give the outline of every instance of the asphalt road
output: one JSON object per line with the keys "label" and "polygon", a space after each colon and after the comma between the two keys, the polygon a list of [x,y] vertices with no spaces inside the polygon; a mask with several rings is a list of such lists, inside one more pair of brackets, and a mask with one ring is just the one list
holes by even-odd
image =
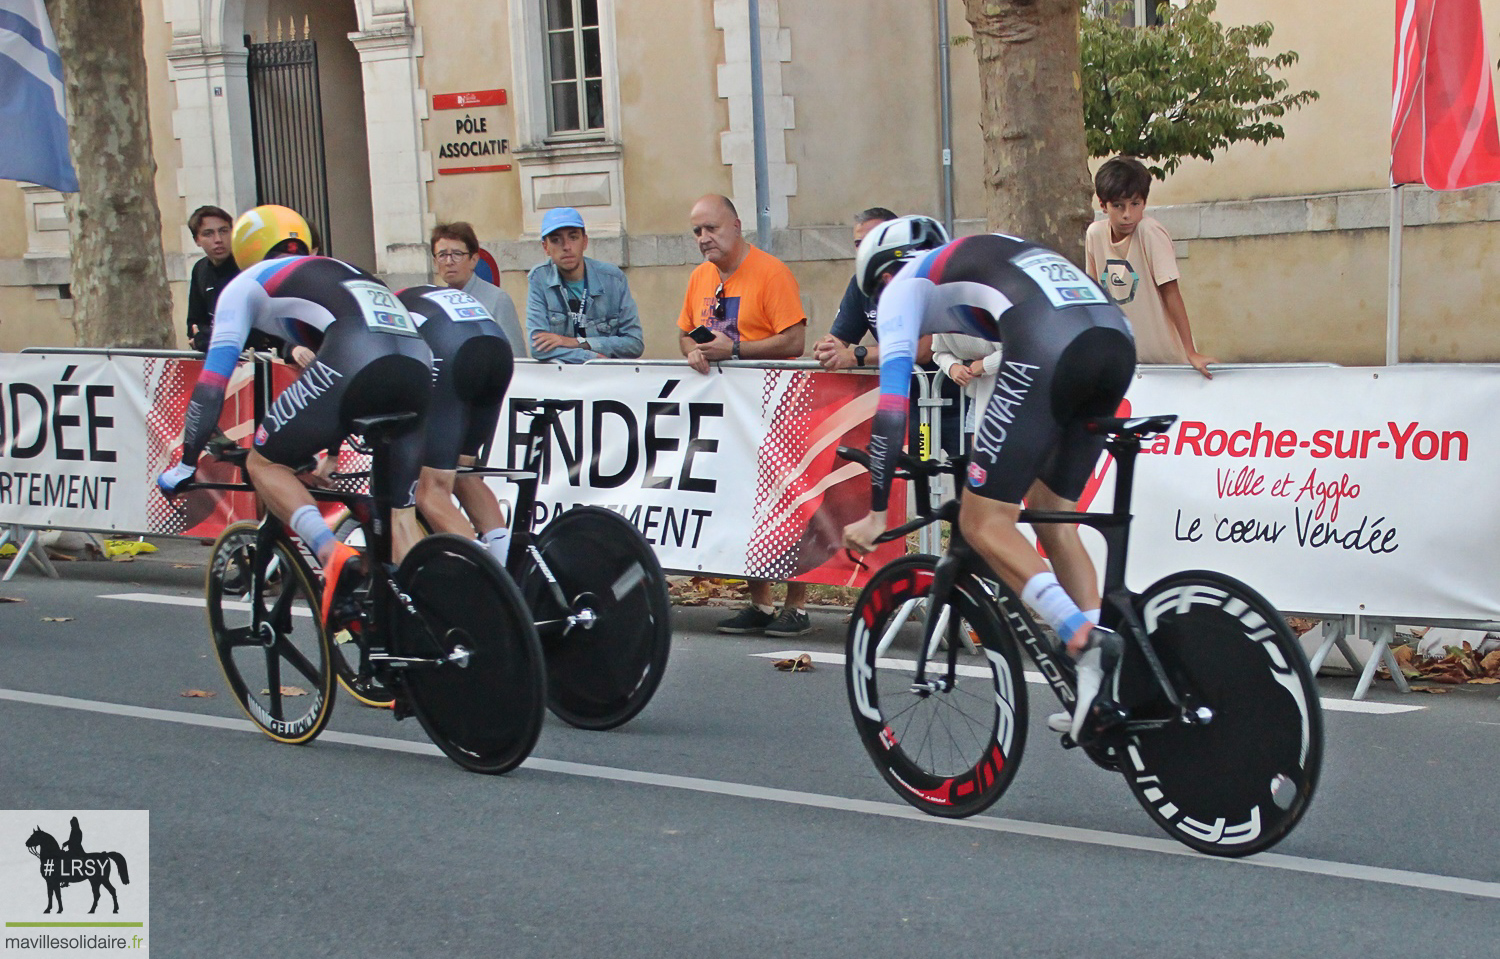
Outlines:
{"label": "asphalt road", "polygon": [[[678,608],[672,658],[661,691],[642,715],[621,730],[589,734],[550,719],[531,761],[505,778],[466,774],[435,751],[416,723],[340,700],[328,731],[311,747],[282,747],[249,730],[210,657],[199,595],[205,546],[180,544],[134,564],[66,564],[61,581],[23,572],[0,592],[25,602],[0,605],[0,809],[149,809],[151,946],[155,956],[1057,956],[1495,956],[1500,938],[1500,874],[1494,796],[1500,717],[1493,687],[1406,697],[1379,683],[1369,702],[1416,709],[1374,713],[1349,703],[1353,680],[1325,679],[1327,746],[1321,787],[1303,824],[1271,853],[1236,862],[1194,855],[1156,830],[1120,778],[1056,747],[1041,725],[1050,703],[1032,686],[1032,741],[1014,785],[989,813],[961,822],[924,817],[891,794],[867,760],[849,719],[839,666],[827,661],[809,674],[775,672],[763,654],[796,649],[830,660],[842,652],[842,615],[815,612],[816,633],[790,642],[713,634],[721,608]],[[214,698],[184,698],[187,689],[214,690]]]}

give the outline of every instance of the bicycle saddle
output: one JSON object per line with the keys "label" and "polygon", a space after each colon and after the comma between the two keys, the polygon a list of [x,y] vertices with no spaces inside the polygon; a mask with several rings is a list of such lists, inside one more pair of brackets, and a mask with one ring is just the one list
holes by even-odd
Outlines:
{"label": "bicycle saddle", "polygon": [[1172,413],[1152,416],[1129,418],[1106,417],[1096,418],[1085,423],[1085,428],[1090,432],[1111,437],[1130,437],[1140,439],[1165,432],[1175,423],[1178,417]]}

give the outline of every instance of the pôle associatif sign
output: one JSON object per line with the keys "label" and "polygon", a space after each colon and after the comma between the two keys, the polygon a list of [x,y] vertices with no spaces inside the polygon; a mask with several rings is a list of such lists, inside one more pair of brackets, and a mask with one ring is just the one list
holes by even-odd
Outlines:
{"label": "p\u00f4le associatif sign", "polygon": [[436,120],[440,141],[437,154],[439,175],[446,175],[507,171],[511,169],[509,158],[510,120],[505,89],[493,89],[433,95],[433,110],[446,112]]}

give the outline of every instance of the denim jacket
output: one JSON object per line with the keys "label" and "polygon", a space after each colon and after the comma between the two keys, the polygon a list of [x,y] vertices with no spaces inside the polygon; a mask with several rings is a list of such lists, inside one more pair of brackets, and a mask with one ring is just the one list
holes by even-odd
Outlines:
{"label": "denim jacket", "polygon": [[[533,350],[532,358],[578,364],[598,357],[637,358],[643,353],[643,332],[636,305],[622,271],[617,266],[584,257],[586,293],[583,306],[583,337],[590,348],[561,348],[554,350]],[[568,293],[555,265],[549,259],[528,272],[527,330],[528,342],[536,332],[550,332],[566,336],[576,336],[568,307]]]}

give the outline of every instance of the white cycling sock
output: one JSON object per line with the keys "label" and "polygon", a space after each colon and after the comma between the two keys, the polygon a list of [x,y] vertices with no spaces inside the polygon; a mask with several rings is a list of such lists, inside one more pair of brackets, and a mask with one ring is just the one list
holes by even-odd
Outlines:
{"label": "white cycling sock", "polygon": [[1026,584],[1022,592],[1022,600],[1036,611],[1056,632],[1061,642],[1065,645],[1081,627],[1092,621],[1079,609],[1052,572],[1035,574]]}
{"label": "white cycling sock", "polygon": [[507,560],[511,537],[511,532],[508,527],[502,526],[481,535],[480,541],[497,559],[503,566]]}
{"label": "white cycling sock", "polygon": [[323,561],[327,559],[327,553],[332,547],[336,538],[316,507],[312,505],[304,505],[293,512],[289,524],[298,537]]}

